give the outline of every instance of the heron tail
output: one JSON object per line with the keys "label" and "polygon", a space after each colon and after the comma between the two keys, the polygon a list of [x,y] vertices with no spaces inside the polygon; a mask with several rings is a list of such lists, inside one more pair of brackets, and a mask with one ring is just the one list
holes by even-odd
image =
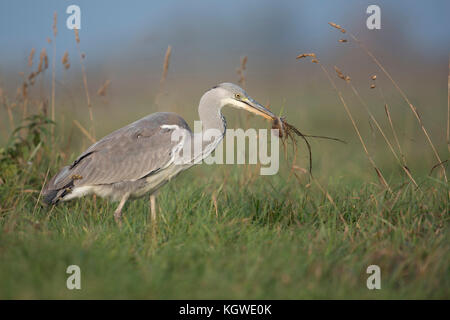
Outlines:
{"label": "heron tail", "polygon": [[58,190],[47,190],[47,192],[43,194],[43,202],[48,205],[55,204],[58,202],[57,198]]}
{"label": "heron tail", "polygon": [[65,167],[48,182],[43,191],[43,202],[48,205],[56,205],[66,194],[70,193],[73,186],[73,179],[67,185],[63,185],[57,182],[61,181],[61,177],[66,176],[69,172],[69,166]]}

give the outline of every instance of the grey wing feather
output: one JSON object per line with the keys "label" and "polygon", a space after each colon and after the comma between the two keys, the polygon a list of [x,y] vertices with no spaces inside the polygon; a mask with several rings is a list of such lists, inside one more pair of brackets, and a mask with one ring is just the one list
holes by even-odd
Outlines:
{"label": "grey wing feather", "polygon": [[141,119],[106,136],[90,147],[69,166],[64,167],[48,184],[44,190],[44,200],[48,200],[56,195],[58,190],[80,186],[91,185],[111,184],[123,181],[134,181],[155,172],[169,164],[172,158],[172,150],[178,142],[171,139],[172,130],[161,128],[162,125],[176,125],[189,131],[189,127],[181,117],[172,113],[155,113]]}

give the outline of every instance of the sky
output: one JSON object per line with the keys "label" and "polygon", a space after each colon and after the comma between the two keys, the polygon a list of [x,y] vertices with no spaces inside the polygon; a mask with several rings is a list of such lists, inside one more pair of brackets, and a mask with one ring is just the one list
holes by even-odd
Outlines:
{"label": "sky", "polygon": [[[53,13],[57,13],[56,67],[57,81],[63,81],[63,77],[70,76],[79,79],[80,65],[73,31],[66,28],[67,6],[75,4],[81,8],[80,50],[86,54],[85,63],[88,71],[89,83],[96,89],[107,79],[111,79],[113,88],[118,95],[144,92],[150,87],[156,95],[166,48],[170,45],[172,49],[168,79],[179,83],[171,83],[172,88],[186,88],[186,92],[198,92],[208,86],[226,81],[236,81],[236,69],[242,56],[248,55],[248,82],[263,91],[276,85],[287,87],[294,79],[296,87],[314,86],[314,74],[303,64],[301,70],[295,59],[298,53],[316,52],[331,68],[335,65],[344,66],[349,73],[365,75],[373,71],[373,65],[356,54],[353,44],[343,45],[338,43],[338,38],[348,38],[348,34],[344,35],[329,26],[328,22],[338,23],[364,41],[392,72],[396,79],[405,80],[405,86],[432,85],[445,91],[450,45],[450,0],[422,1],[403,0],[389,1],[335,0],[276,1],[272,0],[217,1],[195,0],[188,1],[98,0],[1,0],[0,8],[0,86],[15,88],[21,81],[20,72],[30,73],[27,62],[31,48],[36,48],[35,67],[40,52],[44,47],[51,58],[53,47],[46,40],[52,37]],[[377,4],[381,11],[381,30],[369,30],[366,26],[367,6]],[[60,61],[67,50],[72,67],[66,76]],[[190,90],[186,84],[194,84],[193,78],[199,89]]]}
{"label": "sky", "polygon": [[[233,52],[243,47],[251,53],[275,54],[277,48],[299,48],[303,42],[319,50],[325,48],[327,41],[332,35],[326,22],[334,21],[352,28],[353,32],[360,35],[381,34],[388,38],[393,35],[403,44],[416,45],[415,51],[434,56],[447,56],[450,49],[450,2],[445,0],[425,1],[279,1],[257,0],[235,1],[132,1],[107,1],[103,0],[87,1],[43,0],[1,0],[0,5],[0,36],[2,64],[15,64],[23,62],[31,47],[39,48],[52,33],[53,13],[58,13],[58,55],[74,47],[73,32],[65,27],[65,23],[68,16],[65,11],[70,4],[77,4],[81,9],[81,35],[84,50],[90,53],[94,62],[100,60],[106,51],[117,56],[134,48],[142,48],[147,53],[150,46],[157,51],[169,45],[185,48],[187,54],[197,55],[200,46],[205,57],[209,54]],[[366,9],[369,4],[377,4],[381,7],[382,30],[370,31],[365,27]]]}

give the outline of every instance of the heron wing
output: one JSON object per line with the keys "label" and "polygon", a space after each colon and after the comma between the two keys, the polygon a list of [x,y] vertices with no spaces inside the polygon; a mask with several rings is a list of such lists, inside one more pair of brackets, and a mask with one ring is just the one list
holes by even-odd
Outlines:
{"label": "heron wing", "polygon": [[173,160],[172,150],[180,142],[171,140],[173,129],[160,127],[164,125],[175,125],[190,131],[189,127],[181,117],[172,113],[155,113],[139,120],[108,135],[90,147],[74,161],[71,165],[66,167],[52,179],[50,189],[59,189],[76,186],[111,184],[123,181],[135,181],[156,172],[170,164]]}

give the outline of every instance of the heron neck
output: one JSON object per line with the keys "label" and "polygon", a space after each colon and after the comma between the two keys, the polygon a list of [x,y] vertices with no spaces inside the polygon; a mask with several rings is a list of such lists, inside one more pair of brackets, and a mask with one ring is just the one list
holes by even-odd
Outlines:
{"label": "heron neck", "polygon": [[202,124],[202,133],[194,133],[194,141],[201,140],[200,144],[202,147],[200,158],[203,159],[209,156],[221,141],[225,135],[226,127],[226,121],[221,112],[223,105],[216,97],[211,96],[207,93],[201,97],[198,109],[200,120]]}
{"label": "heron neck", "polygon": [[202,129],[204,133],[209,129],[219,130],[224,135],[226,128],[226,121],[221,112],[223,106],[220,100],[214,97],[209,96],[207,92],[201,99],[198,109],[199,116],[202,123]]}

